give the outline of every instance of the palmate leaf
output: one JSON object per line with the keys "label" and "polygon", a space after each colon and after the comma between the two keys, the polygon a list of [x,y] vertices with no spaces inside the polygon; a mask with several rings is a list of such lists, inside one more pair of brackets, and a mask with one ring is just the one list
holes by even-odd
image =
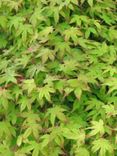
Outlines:
{"label": "palmate leaf", "polygon": [[28,79],[23,81],[23,85],[22,86],[23,90],[27,90],[29,95],[33,90],[37,89],[36,88],[36,85],[34,81],[34,79]]}
{"label": "palmate leaf", "polygon": [[108,93],[110,93],[117,90],[117,78],[110,77],[110,78],[105,81],[103,85],[105,85],[109,86],[109,90]]}
{"label": "palmate leaf", "polygon": [[48,109],[47,116],[51,115],[50,116],[50,120],[52,125],[54,126],[55,124],[55,120],[56,118],[63,122],[65,122],[67,119],[65,115],[64,116],[64,112],[67,111],[65,109],[58,106],[56,106],[56,107]]}
{"label": "palmate leaf", "polygon": [[74,60],[65,60],[63,64],[60,65],[60,71],[63,71],[65,74],[70,75],[74,75],[76,70],[78,69],[76,68],[80,65]]}
{"label": "palmate leaf", "polygon": [[58,35],[56,36],[53,34],[52,33],[49,37],[49,41],[51,45],[55,46],[55,50],[60,58],[62,58],[66,52],[69,53],[71,49],[70,46],[71,43],[67,41],[68,42],[64,42],[64,41],[61,36]]}
{"label": "palmate leaf", "polygon": [[39,53],[36,57],[39,58],[40,56],[43,64],[47,62],[48,58],[49,59],[52,61],[53,61],[55,57],[55,51],[51,50],[47,48],[42,48]]}
{"label": "palmate leaf", "polygon": [[42,39],[43,37],[47,38],[49,34],[51,34],[53,31],[53,27],[51,26],[49,27],[45,27],[41,32],[40,30],[39,35]]}
{"label": "palmate leaf", "polygon": [[1,88],[0,93],[0,106],[1,104],[3,108],[7,110],[8,108],[9,100],[11,100],[13,98],[8,90],[4,89],[2,90]]}
{"label": "palmate leaf", "polygon": [[44,84],[48,84],[48,85],[52,86],[55,81],[59,80],[59,77],[50,75],[46,75],[46,77],[44,81],[43,80]]}
{"label": "palmate leaf", "polygon": [[10,24],[8,26],[10,30],[10,31],[14,29],[15,27],[16,31],[21,23],[22,25],[25,20],[25,18],[24,17],[16,16],[12,16],[14,17],[10,17],[10,20],[8,24]]}
{"label": "palmate leaf", "polygon": [[[40,122],[40,118],[38,114],[34,113],[31,111],[28,112],[26,112],[22,113],[22,117],[25,118],[25,119],[22,125],[23,125],[24,128],[23,129],[25,130],[23,136],[25,138],[27,138],[32,134],[37,140],[39,136],[39,134],[42,128]],[[27,127],[29,128],[26,128]]]}
{"label": "palmate leaf", "polygon": [[54,29],[53,26],[46,26],[48,27],[44,27],[38,34],[38,37],[40,41],[40,43],[46,43],[49,39],[49,35],[52,34]]}
{"label": "palmate leaf", "polygon": [[92,149],[93,153],[99,152],[99,156],[107,156],[107,154],[109,154],[113,156],[114,152],[113,154],[113,147],[109,141],[103,138],[100,139],[93,141],[92,145],[93,143]]}
{"label": "palmate leaf", "polygon": [[81,26],[81,21],[80,16],[76,15],[74,15],[70,22],[71,23],[76,23],[77,26]]}
{"label": "palmate leaf", "polygon": [[97,121],[92,121],[92,126],[88,128],[92,130],[91,131],[89,134],[91,136],[93,136],[97,134],[100,134],[101,136],[105,133],[104,124],[103,120],[100,119],[97,123]]}
{"label": "palmate leaf", "polygon": [[77,26],[81,26],[81,24],[82,24],[86,25],[90,23],[90,20],[88,16],[80,15],[75,14],[74,16],[73,14],[73,17],[70,22],[71,23],[76,23]]}
{"label": "palmate leaf", "polygon": [[97,35],[97,32],[95,28],[91,27],[90,27],[86,30],[85,35],[86,36],[84,37],[89,38],[90,34],[93,33],[95,35]]}
{"label": "palmate leaf", "polygon": [[86,111],[90,111],[88,114],[89,119],[91,117],[93,117],[93,119],[97,118],[97,116],[102,115],[103,115],[104,111],[100,108],[103,108],[104,104],[103,102],[95,98],[91,98],[90,100],[86,102],[86,109],[85,107]]}
{"label": "palmate leaf", "polygon": [[[71,128],[73,127],[63,127],[62,131],[62,135],[66,138],[71,140],[75,140],[78,141],[79,146],[80,145],[84,142],[85,134],[84,132],[80,132],[78,128],[73,128],[75,127]],[[71,125],[70,124],[70,126],[71,126]]]}
{"label": "palmate leaf", "polygon": [[22,55],[24,56],[17,59],[16,58],[16,62],[17,66],[23,66],[23,68],[25,68],[29,62],[29,61],[31,57],[30,55]]}
{"label": "palmate leaf", "polygon": [[[43,135],[41,138],[42,139],[41,146],[41,150],[44,155],[51,154],[53,155],[51,156],[58,156],[63,153],[60,147],[58,146],[56,146],[55,141],[56,143],[55,139],[57,138],[57,134],[51,133],[50,135],[48,134]],[[51,149],[53,148],[46,148],[48,147],[50,146],[54,148],[54,150]]]}
{"label": "palmate leaf", "polygon": [[40,24],[41,21],[45,21],[45,18],[42,14],[43,8],[42,10],[39,6],[39,8],[36,8],[34,12],[30,18],[30,21],[34,27],[36,26],[39,21]]}
{"label": "palmate leaf", "polygon": [[88,85],[88,81],[86,77],[84,79],[83,76],[79,76],[79,78],[77,79],[71,79],[67,81],[69,86],[74,89],[74,93],[77,98],[80,99],[81,95],[82,95],[82,91],[87,91],[88,90],[89,92],[90,89]]}
{"label": "palmate leaf", "polygon": [[26,108],[28,108],[28,110],[31,110],[31,106],[32,100],[28,98],[28,97],[23,95],[20,99],[19,102],[21,111],[22,111]]}
{"label": "palmate leaf", "polygon": [[115,105],[110,104],[112,105],[106,105],[102,107],[104,108],[107,115],[107,117],[116,116],[117,115],[117,111],[114,106]]}
{"label": "palmate leaf", "polygon": [[[51,17],[52,16],[53,16],[55,24],[57,24],[59,20],[60,9],[64,6],[60,4],[60,6],[55,6],[51,5],[46,8],[47,16]],[[58,1],[57,0],[57,2],[58,2]]]}
{"label": "palmate leaf", "polygon": [[25,43],[28,37],[30,37],[28,36],[33,34],[33,32],[32,25],[30,24],[25,24],[23,25],[22,23],[21,26],[20,24],[17,32],[16,37],[20,35],[21,35],[23,43],[24,41]]}
{"label": "palmate leaf", "polygon": [[45,85],[45,86],[38,89],[39,93],[39,98],[41,101],[44,97],[47,101],[51,102],[51,95],[50,94],[55,92],[55,89],[48,85]]}
{"label": "palmate leaf", "polygon": [[54,85],[55,87],[55,89],[59,90],[60,93],[62,93],[64,89],[64,85],[67,84],[65,82],[67,81],[64,80],[58,80],[60,81],[56,81]]}
{"label": "palmate leaf", "polygon": [[11,9],[9,10],[13,10],[18,11],[18,10],[20,7],[22,3],[22,0],[17,1],[19,2],[14,1],[6,0],[3,2],[7,4],[5,5]]}
{"label": "palmate leaf", "polygon": [[[36,141],[28,141],[28,143],[26,143],[26,146],[24,146],[17,150],[15,153],[16,156],[21,155],[22,156],[26,156],[27,154],[31,154],[31,151],[35,150],[33,151],[37,150],[35,151],[37,151],[38,148],[38,154],[39,152],[38,144],[39,145]],[[33,152],[32,151],[32,153],[33,153]],[[34,153],[35,153],[36,152],[34,152]]]}
{"label": "palmate leaf", "polygon": [[17,101],[20,95],[24,94],[23,93],[20,87],[16,86],[14,86],[12,90],[14,97],[15,95],[16,101]]}
{"label": "palmate leaf", "polygon": [[27,77],[28,77],[32,78],[40,72],[46,72],[46,69],[43,64],[38,64],[34,65],[31,65],[27,71],[27,75],[26,73]]}
{"label": "palmate leaf", "polygon": [[64,31],[63,35],[65,36],[65,41],[69,41],[71,38],[76,45],[78,42],[78,36],[82,36],[83,35],[81,31],[79,30],[77,30],[79,29],[75,27],[71,27],[70,29]]}
{"label": "palmate leaf", "polygon": [[5,75],[4,73],[1,77],[2,83],[6,83],[7,84],[10,82],[17,83],[17,81],[16,76],[19,75],[15,73],[17,72],[13,71],[15,70],[11,68],[7,68],[5,71]]}
{"label": "palmate leaf", "polygon": [[4,136],[5,138],[6,136],[6,140],[9,141],[9,139],[12,139],[10,138],[14,136],[15,137],[16,136],[16,132],[14,127],[12,127],[12,126],[9,122],[3,121],[4,122],[0,122],[0,127],[2,127],[0,130],[0,138]]}
{"label": "palmate leaf", "polygon": [[[52,139],[48,139],[52,141],[54,140],[55,144],[59,145],[57,146],[62,146],[64,143],[64,137],[62,135],[62,127],[60,126],[56,127],[54,125],[51,129],[50,138]],[[50,143],[51,143],[51,142],[50,141]]]}

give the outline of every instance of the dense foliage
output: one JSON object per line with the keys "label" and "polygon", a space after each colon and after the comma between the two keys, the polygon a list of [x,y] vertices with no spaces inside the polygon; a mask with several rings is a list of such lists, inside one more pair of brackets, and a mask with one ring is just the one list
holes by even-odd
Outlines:
{"label": "dense foliage", "polygon": [[0,0],[0,156],[117,156],[117,24],[116,0]]}

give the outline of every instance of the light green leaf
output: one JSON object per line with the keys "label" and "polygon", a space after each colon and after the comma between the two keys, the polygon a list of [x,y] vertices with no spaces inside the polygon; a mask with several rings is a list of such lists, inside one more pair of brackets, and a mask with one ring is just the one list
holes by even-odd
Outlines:
{"label": "light green leaf", "polygon": [[107,156],[107,154],[112,154],[113,156],[113,148],[110,142],[107,140],[103,138],[100,139],[93,141],[92,145],[93,143],[92,149],[93,153],[95,153],[99,152],[99,156]]}
{"label": "light green leaf", "polygon": [[45,85],[44,87],[40,88],[39,89],[39,99],[42,100],[43,98],[47,98],[45,99],[50,102],[51,100],[51,95],[50,94],[55,92],[54,88],[50,87],[52,86]]}
{"label": "light green leaf", "polygon": [[102,136],[105,132],[103,119],[102,121],[100,118],[99,122],[95,121],[92,121],[92,127],[88,128],[92,130],[91,131],[89,135],[92,136],[97,135],[95,134],[100,134]]}
{"label": "light green leaf", "polygon": [[93,0],[88,0],[88,3],[92,8],[93,4]]}

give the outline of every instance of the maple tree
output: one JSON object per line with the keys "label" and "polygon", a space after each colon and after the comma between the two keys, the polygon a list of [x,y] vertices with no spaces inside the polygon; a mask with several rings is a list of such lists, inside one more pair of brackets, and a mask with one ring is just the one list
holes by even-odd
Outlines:
{"label": "maple tree", "polygon": [[98,156],[117,156],[117,0],[0,0],[0,155],[11,156]]}

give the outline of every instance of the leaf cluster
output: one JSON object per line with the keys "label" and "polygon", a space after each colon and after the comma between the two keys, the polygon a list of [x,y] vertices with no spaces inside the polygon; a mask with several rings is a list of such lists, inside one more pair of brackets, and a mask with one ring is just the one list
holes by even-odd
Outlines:
{"label": "leaf cluster", "polygon": [[117,1],[115,0],[0,0],[0,155],[7,156],[117,156]]}

